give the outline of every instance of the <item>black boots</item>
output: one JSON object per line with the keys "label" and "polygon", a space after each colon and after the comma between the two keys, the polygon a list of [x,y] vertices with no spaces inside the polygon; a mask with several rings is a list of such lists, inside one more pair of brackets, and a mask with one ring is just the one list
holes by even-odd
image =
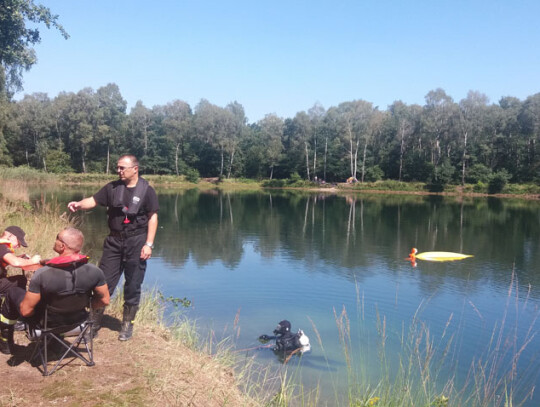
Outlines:
{"label": "black boots", "polygon": [[91,319],[93,322],[91,332],[92,338],[96,338],[101,327],[101,323],[105,308],[103,307],[104,308],[99,308],[91,311]]}
{"label": "black boots", "polygon": [[121,341],[125,341],[129,340],[132,336],[133,332],[133,325],[137,311],[138,311],[138,305],[124,305],[123,315],[123,319],[121,331],[118,338]]}
{"label": "black boots", "polygon": [[0,352],[8,355],[13,353],[14,347],[14,326],[3,323],[0,323]]}

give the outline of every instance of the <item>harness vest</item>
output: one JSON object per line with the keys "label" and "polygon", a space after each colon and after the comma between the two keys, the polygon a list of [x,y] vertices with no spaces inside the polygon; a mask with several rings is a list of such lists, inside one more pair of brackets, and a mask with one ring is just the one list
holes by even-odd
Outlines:
{"label": "harness vest", "polygon": [[126,192],[127,188],[125,184],[121,182],[113,188],[113,199],[112,206],[117,210],[121,210],[125,217],[123,223],[123,229],[126,231],[140,228],[139,222],[145,224],[148,218],[146,213],[142,212],[142,204],[146,196],[149,185],[145,178],[139,177],[138,181],[133,191],[133,195],[130,202],[126,202]]}
{"label": "harness vest", "polygon": [[88,263],[89,257],[85,255],[77,254],[74,254],[66,256],[59,256],[45,261],[45,265],[51,267],[62,269],[69,271],[71,274],[74,292],[79,293],[83,293],[87,291],[77,288],[77,282],[76,284],[77,276],[79,271],[78,269],[80,266]]}

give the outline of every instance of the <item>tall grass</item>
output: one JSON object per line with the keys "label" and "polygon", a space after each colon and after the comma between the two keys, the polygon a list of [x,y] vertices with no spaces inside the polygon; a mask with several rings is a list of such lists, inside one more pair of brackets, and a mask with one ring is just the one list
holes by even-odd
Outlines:
{"label": "tall grass", "polygon": [[6,167],[0,166],[0,177],[3,181],[8,180],[22,181],[28,183],[43,183],[52,182],[56,179],[55,175],[31,168],[27,166],[11,167]]}
{"label": "tall grass", "polygon": [[22,228],[26,234],[25,238],[28,244],[28,248],[21,248],[17,250],[18,254],[25,252],[30,255],[40,254],[44,259],[56,255],[52,249],[56,235],[59,231],[68,226],[77,226],[75,219],[61,209],[59,204],[55,201],[49,202],[44,200],[36,202],[32,204],[24,200],[15,200],[2,197],[0,199],[0,233],[8,226],[16,225]]}

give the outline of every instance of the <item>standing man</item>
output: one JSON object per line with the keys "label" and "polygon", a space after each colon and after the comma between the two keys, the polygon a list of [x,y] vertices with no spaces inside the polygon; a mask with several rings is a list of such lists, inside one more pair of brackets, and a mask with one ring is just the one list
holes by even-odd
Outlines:
{"label": "standing man", "polygon": [[[141,293],[141,287],[145,274],[147,261],[151,256],[158,223],[158,215],[159,205],[155,191],[144,178],[139,177],[139,164],[137,158],[132,155],[124,155],[119,158],[117,165],[118,180],[107,184],[91,197],[68,203],[68,209],[73,212],[90,209],[99,205],[107,207],[108,223],[110,231],[104,242],[100,267],[104,272],[111,297],[123,272],[125,277],[123,318],[122,327],[118,339],[122,341],[128,340],[132,337],[134,320],[138,309]],[[103,312],[96,311],[93,334],[96,335],[99,329]]]}

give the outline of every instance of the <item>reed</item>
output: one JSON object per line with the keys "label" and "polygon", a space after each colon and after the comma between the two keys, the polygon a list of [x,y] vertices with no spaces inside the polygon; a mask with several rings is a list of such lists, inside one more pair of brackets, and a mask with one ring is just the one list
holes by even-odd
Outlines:
{"label": "reed", "polygon": [[77,226],[76,219],[61,209],[59,204],[55,201],[48,201],[44,200],[38,201],[32,204],[25,200],[19,200],[9,199],[2,197],[0,200],[0,225],[4,228],[11,225],[16,225],[22,228],[26,233],[26,239],[28,244],[28,248],[19,248],[16,253],[21,254],[24,250],[30,255],[38,253],[44,258],[49,258],[56,255],[52,249],[57,233],[64,228],[70,226]]}
{"label": "reed", "polygon": [[53,182],[56,178],[54,174],[51,174],[25,166],[13,167],[6,167],[0,166],[0,178],[4,180],[14,180],[27,183],[44,183]]}

